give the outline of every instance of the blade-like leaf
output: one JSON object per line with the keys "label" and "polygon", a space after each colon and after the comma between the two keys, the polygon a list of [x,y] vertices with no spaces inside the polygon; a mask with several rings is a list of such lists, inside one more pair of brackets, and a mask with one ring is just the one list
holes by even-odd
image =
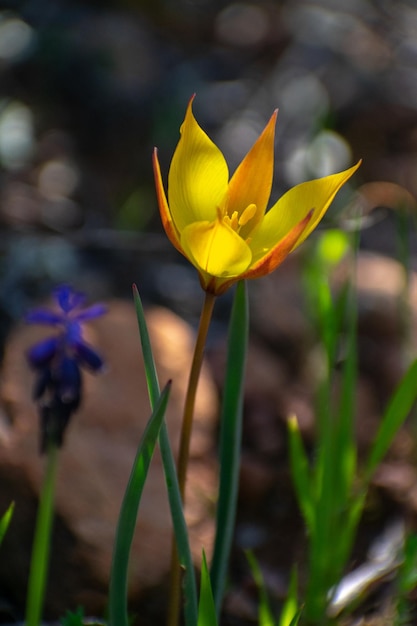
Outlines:
{"label": "blade-like leaf", "polygon": [[[296,625],[299,618],[300,612],[298,609],[297,590],[298,580],[297,571],[295,567],[294,567],[291,573],[289,588],[286,600],[282,609],[279,624],[279,626],[291,626],[295,623]],[[298,620],[294,622],[294,618]]]}
{"label": "blade-like leaf", "polygon": [[12,502],[0,520],[0,544],[1,544],[9,526],[10,522],[11,521],[14,509],[14,502]]}
{"label": "blade-like leaf", "polygon": [[335,484],[335,507],[344,510],[348,503],[351,487],[354,481],[356,470],[355,412],[356,395],[355,390],[357,382],[357,333],[356,329],[357,319],[357,305],[355,291],[350,283],[344,287],[345,293],[341,296],[344,302],[346,328],[344,344],[345,358],[342,369],[341,395],[337,412],[337,421],[334,445],[335,458],[338,463],[337,484]]}
{"label": "blade-like leaf", "polygon": [[275,626],[275,622],[269,603],[264,581],[262,573],[257,560],[252,552],[249,549],[246,554],[254,580],[258,589],[259,599],[258,622],[259,626]]}
{"label": "blade-like leaf", "polygon": [[374,440],[368,460],[365,475],[366,481],[370,480],[375,470],[388,450],[396,434],[409,414],[417,397],[417,359],[411,365],[402,379],[387,408],[384,414],[377,434]]}
{"label": "blade-like leaf", "polygon": [[226,373],[220,427],[220,471],[219,494],[217,511],[215,544],[211,572],[211,580],[217,615],[219,614],[224,592],[228,564],[232,541],[235,522],[239,474],[243,405],[244,378],[248,338],[249,314],[246,283],[242,281],[237,284],[231,315],[229,331]]}
{"label": "blade-like leaf", "polygon": [[141,299],[136,285],[134,283],[133,288],[133,294],[135,307],[139,330],[146,377],[151,407],[153,408],[160,394],[160,388],[153,355],[152,348]]}
{"label": "blade-like leaf", "polygon": [[128,484],[122,504],[116,533],[110,581],[109,598],[109,626],[128,626],[128,616],[127,612],[128,568],[130,551],[136,525],[137,514],[148,471],[156,443],[166,410],[170,388],[170,382],[162,392],[142,437],[133,466]]}
{"label": "blade-like leaf", "polygon": [[312,495],[311,483],[308,459],[304,447],[299,430],[297,420],[295,416],[291,416],[288,421],[290,458],[291,470],[299,505],[307,527],[310,533],[314,533],[315,525],[315,510]]}
{"label": "blade-like leaf", "polygon": [[300,607],[294,616],[289,625],[290,626],[298,626],[301,615],[303,611],[303,607]]}
{"label": "blade-like leaf", "polygon": [[200,589],[200,595],[198,611],[198,619],[197,626],[217,626],[218,623],[209,573],[204,550],[203,552]]}
{"label": "blade-like leaf", "polygon": [[[159,442],[165,477],[171,514],[180,564],[184,570],[184,590],[185,598],[184,617],[186,626],[195,626],[197,619],[197,590],[193,563],[189,541],[188,534],[178,482],[175,462],[170,443],[167,426],[164,420],[161,427],[159,435]],[[148,330],[141,300],[135,284],[133,288],[134,299],[139,329],[149,395],[151,407],[153,407],[159,395],[159,384]]]}

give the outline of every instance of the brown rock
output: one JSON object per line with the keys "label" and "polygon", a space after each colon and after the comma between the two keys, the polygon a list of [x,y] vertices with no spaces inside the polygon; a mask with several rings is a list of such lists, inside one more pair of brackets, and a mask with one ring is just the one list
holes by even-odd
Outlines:
{"label": "brown rock", "polygon": [[[138,444],[150,414],[150,410],[136,318],[133,305],[115,300],[110,305],[108,314],[90,325],[88,339],[105,357],[108,368],[104,374],[96,376],[86,375],[83,406],[70,423],[61,455],[57,484],[55,533],[47,607],[51,615],[82,604],[88,612],[102,613],[105,606],[115,530],[122,499]],[[44,462],[38,452],[38,418],[36,408],[31,399],[33,376],[25,362],[24,351],[41,336],[38,327],[24,327],[16,330],[7,345],[2,372],[0,430],[0,511],[5,509],[12,498],[16,503],[15,517],[2,549],[0,564],[0,587],[9,591],[14,602],[24,602],[32,532]],[[211,456],[218,399],[208,369],[203,368],[198,393],[191,449],[190,479],[187,488],[187,514],[194,558],[200,564],[202,546],[210,554],[213,531],[211,512],[216,486],[216,468]],[[163,582],[169,569],[171,526],[161,460],[158,451],[154,457],[141,503],[130,562],[130,593],[136,598]],[[148,311],[147,320],[161,385],[171,378],[173,383],[166,419],[173,446],[177,447],[184,398],[194,343],[193,333],[185,322],[167,310],[156,308]]]}
{"label": "brown rock", "polygon": [[[363,252],[358,255],[357,262],[356,282],[358,291],[358,340],[360,371],[371,380],[382,409],[386,404],[402,376],[409,362],[414,358],[417,344],[417,272],[410,271],[408,294],[408,303],[405,307],[404,296],[405,275],[400,263],[388,257],[373,253]],[[333,279],[336,290],[346,277],[349,268],[347,264],[340,266]]]}

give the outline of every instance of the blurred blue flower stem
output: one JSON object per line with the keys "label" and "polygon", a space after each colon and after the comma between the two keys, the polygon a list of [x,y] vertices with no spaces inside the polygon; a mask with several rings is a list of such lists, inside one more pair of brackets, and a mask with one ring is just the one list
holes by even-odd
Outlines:
{"label": "blurred blue flower stem", "polygon": [[40,622],[45,593],[48,566],[50,550],[56,476],[58,467],[58,447],[54,444],[50,444],[47,451],[46,469],[40,498],[35,530],[29,577],[26,611],[26,626],[38,626]]}
{"label": "blurred blue flower stem", "polygon": [[44,600],[49,559],[54,503],[55,486],[58,464],[59,449],[62,445],[64,434],[73,413],[79,408],[82,398],[82,383],[81,366],[97,373],[102,367],[104,362],[98,354],[83,338],[83,323],[105,313],[105,307],[99,304],[84,309],[84,295],[74,291],[69,285],[62,285],[54,291],[55,306],[51,308],[37,309],[29,313],[26,318],[26,322],[51,326],[59,331],[37,343],[28,350],[27,357],[29,363],[37,373],[33,394],[38,406],[41,431],[41,452],[46,453],[46,468],[40,498],[35,530],[29,578],[26,612],[26,626],[39,626]]}

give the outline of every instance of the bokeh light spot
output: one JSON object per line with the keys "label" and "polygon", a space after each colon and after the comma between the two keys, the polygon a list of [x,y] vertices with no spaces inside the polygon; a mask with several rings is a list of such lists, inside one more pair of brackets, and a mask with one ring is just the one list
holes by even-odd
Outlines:
{"label": "bokeh light spot", "polygon": [[31,110],[25,105],[19,101],[3,102],[0,102],[0,163],[7,169],[13,170],[18,169],[26,164],[32,153],[34,145],[33,118]]}
{"label": "bokeh light spot", "polygon": [[0,59],[4,60],[13,61],[22,57],[28,50],[31,46],[34,40],[34,33],[32,28],[25,22],[18,18],[5,13],[0,14]]}

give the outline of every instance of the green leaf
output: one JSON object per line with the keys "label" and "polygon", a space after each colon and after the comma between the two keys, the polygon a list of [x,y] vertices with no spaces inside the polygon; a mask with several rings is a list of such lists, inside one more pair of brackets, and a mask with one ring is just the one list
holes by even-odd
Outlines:
{"label": "green leaf", "polygon": [[84,614],[84,609],[79,606],[75,612],[67,611],[65,615],[61,617],[59,622],[60,626],[86,626],[88,623],[88,626],[106,626],[105,622],[96,618],[92,618],[90,617],[86,618]]}
{"label": "green leaf", "polygon": [[121,508],[116,534],[110,580],[109,601],[109,626],[128,626],[127,600],[128,588],[128,566],[131,546],[136,526],[136,522],[139,505],[153,453],[166,410],[170,388],[170,382],[162,392],[144,432],[139,446]]}
{"label": "green leaf", "polygon": [[[357,309],[356,294],[352,285],[348,283],[342,292],[343,307],[345,311],[346,327],[344,342],[345,359],[342,368],[341,395],[337,412],[335,441],[333,442],[335,461],[338,465],[337,480],[334,485],[335,497],[334,506],[341,510],[345,510],[348,505],[351,489],[356,473],[356,458],[355,417],[357,373]],[[341,319],[337,325],[341,328]]]}
{"label": "green leaf", "polygon": [[400,567],[398,579],[398,583],[399,590],[403,595],[412,592],[417,586],[417,534],[412,534],[406,538],[404,549],[403,561]]}
{"label": "green leaf", "polygon": [[258,620],[259,626],[275,626],[275,622],[269,603],[264,581],[262,573],[259,564],[252,551],[248,550],[246,554],[251,570],[254,579],[259,593],[259,603]]}
{"label": "green leaf", "polygon": [[301,615],[303,611],[303,607],[300,607],[294,616],[289,625],[290,626],[297,626],[299,622]]}
{"label": "green leaf", "polygon": [[303,443],[298,426],[297,420],[295,416],[290,416],[288,421],[290,458],[291,470],[299,505],[309,532],[313,534],[315,529],[315,509],[312,494],[309,466]]}
{"label": "green leaf", "polygon": [[10,522],[11,521],[14,509],[14,502],[12,502],[9,506],[5,513],[3,515],[0,520],[0,544],[1,544],[3,540],[9,526]]}
{"label": "green leaf", "polygon": [[368,460],[366,468],[365,477],[366,481],[370,480],[375,470],[388,450],[395,436],[409,414],[417,397],[417,359],[410,366],[400,383],[389,404],[382,418],[378,432],[374,440]]}
{"label": "green leaf", "polygon": [[[197,619],[197,589],[193,562],[189,543],[188,532],[183,510],[183,506],[179,488],[175,462],[170,443],[167,426],[164,420],[161,427],[159,435],[159,444],[162,458],[170,508],[176,542],[179,561],[184,571],[183,579],[185,599],[184,615],[186,626],[195,626]],[[152,409],[160,393],[159,384],[148,330],[141,300],[136,285],[133,285],[134,302],[137,316],[150,402]]]}
{"label": "green leaf", "polygon": [[78,607],[75,612],[67,611],[65,615],[60,620],[60,626],[83,626],[84,622],[84,611],[82,607]]}
{"label": "green leaf", "polygon": [[[279,626],[291,626],[297,624],[301,611],[298,611],[297,588],[298,583],[297,576],[297,571],[295,567],[294,567],[291,573],[289,588],[287,598],[282,609],[279,624]],[[297,620],[294,622],[295,618]]]}
{"label": "green leaf", "polygon": [[243,406],[244,379],[248,339],[249,313],[247,291],[245,282],[241,280],[236,287],[229,328],[226,374],[220,424],[220,441],[219,445],[220,467],[219,493],[217,511],[215,544],[211,572],[211,582],[218,616],[223,598],[228,565],[235,523],[239,477]]}
{"label": "green leaf", "polygon": [[151,407],[153,408],[160,394],[160,388],[153,355],[150,338],[147,326],[143,307],[139,293],[136,285],[133,285],[133,295],[139,330],[146,377]]}
{"label": "green leaf", "polygon": [[200,595],[198,611],[198,619],[197,626],[217,626],[218,624],[215,605],[207,563],[204,551],[203,550],[200,589]]}

